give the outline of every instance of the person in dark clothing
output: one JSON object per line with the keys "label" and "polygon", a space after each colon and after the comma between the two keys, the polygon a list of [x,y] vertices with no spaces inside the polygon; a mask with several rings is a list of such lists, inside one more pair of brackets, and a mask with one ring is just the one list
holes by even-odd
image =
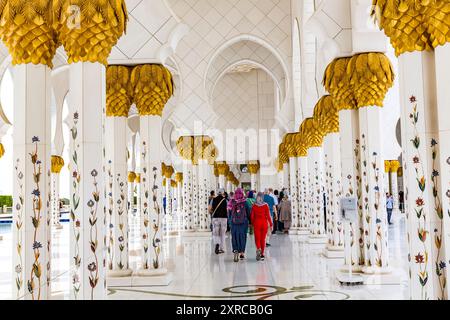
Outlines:
{"label": "person in dark clothing", "polygon": [[225,197],[225,193],[224,189],[219,189],[218,196],[213,199],[212,204],[212,213],[213,235],[213,239],[215,246],[215,253],[217,254],[224,253],[225,239],[226,232],[228,224],[227,201]]}

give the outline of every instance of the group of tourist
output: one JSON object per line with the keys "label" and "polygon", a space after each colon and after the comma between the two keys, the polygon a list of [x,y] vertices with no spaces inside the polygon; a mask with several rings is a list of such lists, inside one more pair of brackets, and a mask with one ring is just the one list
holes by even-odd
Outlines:
{"label": "group of tourist", "polygon": [[212,190],[209,200],[209,209],[212,219],[213,240],[215,245],[215,253],[220,254],[224,253],[226,234],[229,230],[231,235],[232,248],[234,256],[234,262],[245,259],[245,252],[248,232],[254,234],[256,249],[256,257],[257,261],[263,261],[265,258],[265,248],[270,246],[270,242],[271,234],[279,230],[287,233],[290,226],[291,218],[291,204],[287,193],[284,189],[279,193],[271,189],[267,189],[263,192],[250,191],[245,195],[243,189],[239,188],[233,193],[227,194],[224,189],[219,189],[217,197]]}

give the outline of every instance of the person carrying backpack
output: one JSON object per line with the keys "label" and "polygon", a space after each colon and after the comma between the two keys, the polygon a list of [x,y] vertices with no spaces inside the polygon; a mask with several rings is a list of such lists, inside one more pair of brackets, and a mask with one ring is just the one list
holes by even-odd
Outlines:
{"label": "person carrying backpack", "polygon": [[249,222],[248,212],[246,208],[246,199],[242,189],[238,188],[234,193],[234,197],[229,203],[229,219],[231,226],[232,243],[232,247],[234,255],[234,262],[238,262],[240,258],[242,261],[245,257],[245,251],[247,238],[247,234]]}

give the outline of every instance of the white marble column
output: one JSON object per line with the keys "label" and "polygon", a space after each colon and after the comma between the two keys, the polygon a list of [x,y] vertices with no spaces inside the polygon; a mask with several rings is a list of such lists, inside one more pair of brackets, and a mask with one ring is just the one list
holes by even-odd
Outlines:
{"label": "white marble column", "polygon": [[324,204],[323,198],[324,192],[323,188],[324,182],[323,159],[323,151],[322,147],[312,147],[308,149],[308,172],[310,175],[310,192],[311,196],[310,200],[311,222],[310,226],[311,234],[309,237],[309,243],[327,243],[327,237],[324,226],[325,219]]}
{"label": "white marble column", "polygon": [[290,182],[290,174],[289,165],[288,163],[284,163],[283,166],[283,179],[284,187],[288,189],[286,190],[289,190]]}
{"label": "white marble column", "polygon": [[[358,110],[341,110],[339,113],[341,168],[342,172],[342,196],[356,198],[358,203],[358,222],[349,224],[349,229],[345,228],[344,232],[350,231],[350,235],[344,237],[345,257],[345,265],[344,270],[348,270],[348,266],[351,262],[354,271],[360,271],[363,264],[364,264],[363,245],[362,235],[360,231],[361,225],[362,210],[361,193],[361,182],[359,140],[359,123]],[[351,256],[351,261],[348,260]]]}
{"label": "white marble column", "polygon": [[391,179],[391,189],[392,195],[394,199],[394,212],[399,212],[399,198],[398,177],[398,170],[401,166],[398,160],[396,160],[391,162],[391,169],[390,173]]}
{"label": "white marble column", "polygon": [[219,188],[221,188],[226,189],[227,185],[227,183],[226,176],[222,174],[220,174],[219,177]]}
{"label": "white marble column", "polygon": [[440,165],[440,177],[436,176],[440,184],[440,190],[442,205],[441,210],[442,222],[438,215],[437,224],[442,223],[441,227],[443,231],[441,235],[439,233],[435,234],[435,239],[440,239],[443,249],[440,257],[435,258],[436,266],[436,273],[440,273],[440,285],[438,286],[440,293],[439,297],[445,299],[449,299],[450,295],[450,288],[448,284],[444,287],[447,289],[443,292],[442,284],[444,278],[448,283],[450,276],[450,266],[446,262],[450,263],[450,169],[450,118],[449,114],[450,90],[449,82],[450,66],[449,60],[450,48],[449,42],[444,45],[437,47],[435,51],[436,79],[438,125],[440,146],[440,151],[436,158]]}
{"label": "white marble column", "polygon": [[182,195],[183,201],[183,232],[191,232],[195,231],[195,228],[193,214],[193,182],[192,178],[193,174],[193,167],[190,160],[183,159],[183,197]]}
{"label": "white marble column", "polygon": [[132,271],[129,267],[129,241],[128,237],[129,233],[128,216],[128,164],[126,136],[127,132],[127,117],[123,116],[107,116],[105,123],[105,143],[106,169],[108,173],[109,181],[107,200],[107,214],[108,238],[108,250],[110,253],[107,263],[108,268],[107,277],[124,277],[131,276]]}
{"label": "white marble column", "polygon": [[324,137],[325,169],[326,174],[327,198],[327,225],[328,243],[326,248],[328,256],[344,257],[344,227],[339,217],[340,215],[340,199],[342,196],[342,177],[341,162],[340,137],[338,132],[332,132]]}
{"label": "white marble column", "polygon": [[192,193],[189,195],[192,199],[192,215],[193,227],[195,231],[197,231],[199,227],[199,168],[198,164],[193,164],[192,167]]}
{"label": "white marble column", "polygon": [[198,202],[198,232],[205,232],[210,233],[210,216],[208,210],[208,200],[209,196],[208,185],[208,181],[209,165],[207,160],[203,159],[199,159],[198,170],[198,185],[199,183],[198,192],[199,197]]}
{"label": "white marble column", "polygon": [[360,136],[360,144],[362,180],[362,203],[363,223],[365,264],[363,270],[366,273],[387,273],[389,265],[388,236],[386,201],[384,182],[384,162],[381,157],[382,148],[381,133],[381,112],[380,107],[372,106],[359,108]]}
{"label": "white marble column", "polygon": [[290,190],[289,194],[291,203],[291,209],[292,217],[291,226],[289,232],[291,234],[297,234],[300,226],[299,225],[298,213],[299,209],[298,196],[298,176],[297,157],[290,157],[289,160],[290,182]]}
{"label": "white marble column", "polygon": [[105,275],[105,245],[104,241],[105,233],[105,212],[103,160],[103,126],[102,115],[104,111],[106,102],[105,83],[105,67],[99,63],[75,63],[70,66],[70,83],[69,100],[71,132],[70,149],[70,167],[72,172],[71,187],[71,218],[70,229],[71,293],[71,299],[86,300],[102,299],[106,298]]}
{"label": "white marble column", "polygon": [[13,236],[12,275],[12,299],[41,300],[50,299],[51,227],[50,202],[50,170],[51,166],[50,147],[51,138],[50,133],[50,69],[44,65],[22,64],[13,67],[14,92],[14,122],[13,145],[14,172],[13,181],[13,219],[12,232]]}
{"label": "white marble column", "polygon": [[308,202],[309,196],[308,170],[308,158],[305,156],[301,156],[297,158],[298,162],[298,169],[299,173],[298,177],[299,197],[299,224],[300,228],[297,234],[303,234],[307,235],[311,233],[309,229],[310,225],[309,216],[309,206]]}
{"label": "white marble column", "polygon": [[433,147],[431,143],[432,139],[437,139],[435,100],[433,89],[435,78],[434,54],[430,52],[403,53],[399,58],[399,76],[401,104],[402,138],[405,191],[405,200],[409,251],[410,297],[417,300],[438,299],[444,295],[443,280],[445,273],[437,277],[436,268],[441,260],[436,252],[443,252],[435,246],[437,237],[442,238],[441,220],[436,214],[434,205],[433,188],[438,186],[432,181],[433,163],[432,157]]}
{"label": "white marble column", "polygon": [[142,200],[141,223],[142,255],[142,267],[136,274],[140,276],[149,276],[163,274],[167,272],[164,266],[162,251],[162,223],[164,216],[162,204],[163,191],[162,186],[161,157],[162,144],[161,137],[161,117],[158,115],[140,115],[141,160],[141,202]]}

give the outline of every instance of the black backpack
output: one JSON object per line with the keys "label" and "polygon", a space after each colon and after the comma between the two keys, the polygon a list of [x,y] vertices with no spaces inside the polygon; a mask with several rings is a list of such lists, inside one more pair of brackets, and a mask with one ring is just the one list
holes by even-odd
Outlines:
{"label": "black backpack", "polygon": [[232,223],[237,225],[244,224],[247,220],[247,216],[245,204],[247,204],[244,202],[242,202],[235,205],[232,214]]}

